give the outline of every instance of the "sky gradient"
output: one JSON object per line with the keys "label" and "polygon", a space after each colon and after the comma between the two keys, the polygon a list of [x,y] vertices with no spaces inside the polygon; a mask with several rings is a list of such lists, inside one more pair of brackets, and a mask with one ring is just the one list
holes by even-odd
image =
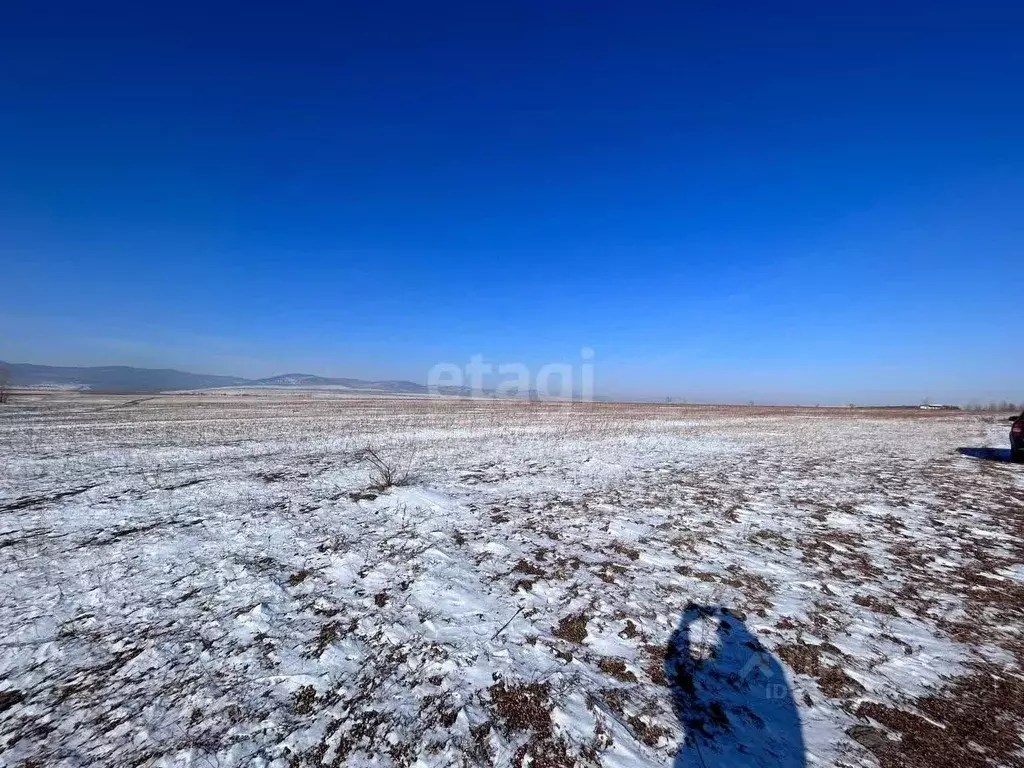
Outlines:
{"label": "sky gradient", "polygon": [[0,39],[0,359],[51,364],[123,364],[253,376],[287,372],[424,381],[435,362],[467,363],[474,353],[498,363],[577,363],[583,346],[594,349],[598,391],[609,395],[766,402],[898,402],[1024,399],[1024,47],[1020,4],[866,3],[691,4],[657,3],[289,4],[273,10],[246,5],[57,4],[6,9]]}

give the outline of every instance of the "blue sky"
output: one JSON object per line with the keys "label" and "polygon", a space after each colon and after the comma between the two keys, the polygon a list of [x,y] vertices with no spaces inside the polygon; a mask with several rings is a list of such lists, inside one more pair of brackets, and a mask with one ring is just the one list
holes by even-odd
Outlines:
{"label": "blue sky", "polygon": [[868,3],[730,4],[545,2],[440,4],[386,3],[254,7],[250,5],[18,4],[0,27],[0,359],[57,364],[130,364],[257,376],[287,371],[424,380],[431,365],[481,355],[496,362],[578,362],[581,347],[594,348],[598,388],[607,394],[712,400],[834,402],[1024,398],[1024,99],[1024,13],[1018,4]]}

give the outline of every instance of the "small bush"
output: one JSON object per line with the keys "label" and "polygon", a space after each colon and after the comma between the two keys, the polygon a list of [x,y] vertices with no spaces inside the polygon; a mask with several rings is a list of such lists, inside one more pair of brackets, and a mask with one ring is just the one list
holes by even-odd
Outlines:
{"label": "small bush", "polygon": [[409,472],[399,466],[397,462],[385,460],[377,450],[367,446],[362,457],[371,465],[370,475],[371,487],[376,490],[383,491],[394,486],[399,486],[407,484],[412,480]]}

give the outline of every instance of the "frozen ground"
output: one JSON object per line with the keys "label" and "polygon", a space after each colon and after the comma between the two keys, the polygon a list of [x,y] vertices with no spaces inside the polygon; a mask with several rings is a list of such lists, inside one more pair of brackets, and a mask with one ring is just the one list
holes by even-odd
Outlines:
{"label": "frozen ground", "polygon": [[[576,405],[266,395],[132,398],[69,394],[25,396],[0,411],[0,757],[0,765],[499,765],[959,766],[1022,765],[1024,706],[1024,467],[1004,463],[1000,451],[957,453],[963,447],[1005,448],[1007,427],[993,417],[925,412]],[[366,447],[410,475],[406,485],[373,491]]]}

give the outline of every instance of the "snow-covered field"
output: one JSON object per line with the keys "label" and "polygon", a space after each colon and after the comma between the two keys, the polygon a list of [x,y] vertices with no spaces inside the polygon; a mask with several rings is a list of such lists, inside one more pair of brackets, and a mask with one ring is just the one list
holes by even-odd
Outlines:
{"label": "snow-covered field", "polygon": [[[1007,446],[1007,424],[989,416],[937,412],[589,405],[270,394],[135,397],[72,394],[24,395],[0,410],[0,758],[0,765],[531,765],[884,765],[1020,765],[1024,716],[1024,467],[1003,462],[1000,451],[957,453],[958,447]],[[374,491],[367,447],[407,476],[401,486]]]}

